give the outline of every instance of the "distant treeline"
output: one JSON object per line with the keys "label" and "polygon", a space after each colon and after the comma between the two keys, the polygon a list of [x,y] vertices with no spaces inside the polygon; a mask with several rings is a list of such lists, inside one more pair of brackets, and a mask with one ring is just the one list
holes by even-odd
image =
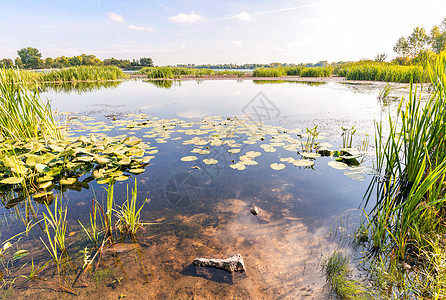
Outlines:
{"label": "distant treeline", "polygon": [[0,59],[0,67],[9,68],[16,67],[22,69],[63,68],[75,66],[114,66],[125,69],[139,69],[143,67],[149,67],[153,66],[153,62],[151,58],[145,57],[136,60],[134,59],[131,61],[127,59],[117,59],[113,58],[101,60],[94,55],[83,54],[71,57],[62,56],[54,58],[48,57],[44,59],[38,49],[30,47],[28,47],[17,51],[18,56],[14,61],[11,59]]}

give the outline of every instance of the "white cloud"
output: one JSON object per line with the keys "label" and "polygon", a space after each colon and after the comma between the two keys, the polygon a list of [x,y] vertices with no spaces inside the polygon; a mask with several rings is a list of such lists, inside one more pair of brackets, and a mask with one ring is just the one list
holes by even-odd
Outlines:
{"label": "white cloud", "polygon": [[112,12],[108,12],[110,13],[107,13],[108,18],[112,21],[121,23],[124,22],[124,19],[122,15],[119,15]]}
{"label": "white cloud", "polygon": [[236,47],[241,47],[242,45],[243,44],[239,41],[234,41],[233,40],[232,45]]}
{"label": "white cloud", "polygon": [[254,19],[254,17],[253,17],[249,14],[245,12],[242,12],[238,14],[234,17],[237,19],[241,21],[248,22],[253,21]]}
{"label": "white cloud", "polygon": [[279,52],[283,52],[283,48],[279,47],[275,47],[274,50]]}
{"label": "white cloud", "polygon": [[154,29],[152,28],[147,28],[140,26],[133,25],[129,25],[128,28],[134,30],[141,31],[145,31],[154,32]]}
{"label": "white cloud", "polygon": [[200,22],[204,20],[203,17],[202,17],[198,15],[193,12],[192,12],[189,14],[181,13],[175,16],[173,16],[167,19],[170,21],[170,22],[182,24],[190,24]]}

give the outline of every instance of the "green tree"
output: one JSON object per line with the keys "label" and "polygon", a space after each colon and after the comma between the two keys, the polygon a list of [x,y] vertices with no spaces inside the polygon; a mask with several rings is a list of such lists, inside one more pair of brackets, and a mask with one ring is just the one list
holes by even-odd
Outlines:
{"label": "green tree", "polygon": [[17,51],[18,54],[25,68],[29,68],[33,69],[42,67],[43,63],[41,56],[42,56],[38,49],[30,47],[27,47]]}
{"label": "green tree", "polygon": [[140,66],[147,67],[153,67],[153,62],[151,58],[147,58],[143,57],[144,58],[140,58],[139,62]]}
{"label": "green tree", "polygon": [[23,68],[23,63],[20,57],[17,57],[14,62],[15,66],[18,68]]}
{"label": "green tree", "polygon": [[408,41],[412,56],[416,56],[421,50],[426,50],[426,48],[429,44],[430,39],[424,28],[416,27],[410,35],[409,34]]}
{"label": "green tree", "polygon": [[52,58],[48,57],[44,60],[44,67],[46,68],[50,68],[53,66],[53,62],[54,63]]}
{"label": "green tree", "polygon": [[10,59],[2,59],[0,62],[0,67],[3,68],[12,68],[13,66],[14,65],[12,60]]}
{"label": "green tree", "polygon": [[437,26],[434,26],[431,31],[430,41],[432,48],[437,54],[445,50],[446,50],[446,18],[445,18],[442,23],[441,27]]}
{"label": "green tree", "polygon": [[405,37],[400,37],[395,45],[393,49],[400,57],[404,57],[408,55],[410,51],[410,48],[409,43]]}
{"label": "green tree", "polygon": [[101,64],[102,63],[100,59],[99,59],[94,55],[89,55],[83,54],[81,55],[82,59],[82,65],[89,65],[96,66]]}
{"label": "green tree", "polygon": [[68,60],[70,65],[73,66],[78,66],[82,65],[83,60],[81,56],[74,56],[70,58],[68,58]]}

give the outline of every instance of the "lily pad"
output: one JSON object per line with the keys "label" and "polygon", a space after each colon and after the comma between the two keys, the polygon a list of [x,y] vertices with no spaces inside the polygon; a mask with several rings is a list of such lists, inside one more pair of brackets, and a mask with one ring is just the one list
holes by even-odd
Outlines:
{"label": "lily pad", "polygon": [[348,165],[342,162],[334,161],[330,161],[329,160],[328,165],[331,167],[335,169],[343,170],[348,168]]}
{"label": "lily pad", "polygon": [[302,152],[298,154],[302,155],[303,157],[310,158],[316,158],[321,156],[320,154],[311,152]]}
{"label": "lily pad", "polygon": [[246,167],[243,163],[239,162],[234,164],[229,165],[232,169],[241,170],[245,170],[246,168]]}
{"label": "lily pad", "polygon": [[8,177],[10,178],[5,178],[1,180],[0,179],[0,183],[7,184],[18,184],[20,183],[25,179],[21,177]]}
{"label": "lily pad", "polygon": [[293,163],[294,166],[301,167],[309,167],[314,165],[314,161],[306,159],[298,159],[300,160],[295,160]]}
{"label": "lily pad", "polygon": [[215,159],[203,159],[203,162],[208,165],[218,164],[216,163],[219,162]]}
{"label": "lily pad", "polygon": [[61,179],[59,182],[60,184],[65,185],[70,185],[74,184],[77,180],[76,178],[67,178],[65,179]]}
{"label": "lily pad", "polygon": [[144,168],[138,168],[134,169],[129,169],[128,172],[129,172],[136,175],[143,173],[145,170]]}
{"label": "lily pad", "polygon": [[195,156],[184,156],[186,157],[182,157],[181,160],[182,161],[193,161],[199,159]]}
{"label": "lily pad", "polygon": [[269,166],[274,170],[281,170],[285,168],[285,165],[283,164],[277,163],[273,163]]}

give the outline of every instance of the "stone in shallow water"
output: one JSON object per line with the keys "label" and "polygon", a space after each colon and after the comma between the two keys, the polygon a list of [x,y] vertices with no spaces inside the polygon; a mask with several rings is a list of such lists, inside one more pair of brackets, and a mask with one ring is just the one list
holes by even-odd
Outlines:
{"label": "stone in shallow water", "polygon": [[200,258],[196,258],[193,262],[196,266],[205,267],[213,267],[226,270],[227,271],[232,273],[233,272],[245,272],[245,267],[242,255],[238,253],[226,259],[216,259]]}

